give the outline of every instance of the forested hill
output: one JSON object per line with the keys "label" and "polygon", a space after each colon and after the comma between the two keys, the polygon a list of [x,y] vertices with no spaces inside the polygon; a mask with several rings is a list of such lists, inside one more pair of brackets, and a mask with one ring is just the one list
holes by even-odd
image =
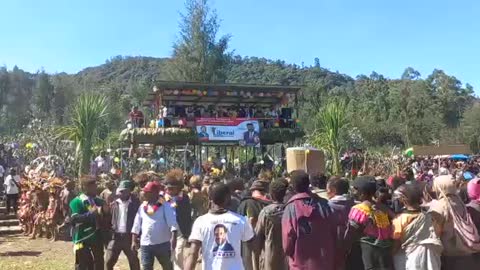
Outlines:
{"label": "forested hill", "polygon": [[[472,87],[447,74],[441,70],[435,70],[430,74],[421,74],[412,68],[406,68],[404,73],[395,78],[387,78],[376,72],[366,75],[360,75],[355,78],[320,67],[318,58],[313,65],[303,66],[262,58],[251,57],[229,56],[224,69],[224,81],[232,83],[244,83],[290,85],[304,85],[300,106],[300,123],[309,131],[313,130],[317,123],[315,116],[326,101],[332,98],[344,99],[347,103],[350,125],[348,137],[355,139],[353,143],[359,146],[375,146],[389,144],[402,146],[412,144],[445,141],[451,142],[476,141],[480,130],[480,109],[472,105],[475,99]],[[152,88],[152,79],[171,79],[173,71],[167,58],[139,57],[125,57],[117,56],[96,67],[89,67],[75,74],[67,74],[63,73],[52,75],[42,72],[31,74],[16,67],[10,70],[0,67],[0,132],[10,134],[22,129],[33,116],[48,119],[59,125],[65,124],[69,106],[77,95],[84,91],[92,91],[103,92],[113,104],[108,125],[112,129],[120,129],[124,118],[132,104],[140,104]]]}
{"label": "forested hill", "polygon": [[115,82],[126,84],[131,80],[152,79],[159,78],[162,73],[164,73],[165,64],[168,59],[164,58],[144,57],[140,56],[136,57],[128,57],[116,56],[106,61],[106,63],[99,66],[86,68],[74,75],[75,78],[80,82],[92,82],[100,84],[105,84]]}
{"label": "forested hill", "polygon": [[[227,66],[226,75],[226,83],[235,83],[267,84],[288,85],[302,85],[306,83],[321,81],[326,83],[330,87],[343,85],[355,81],[350,77],[343,74],[332,72],[325,68],[307,66],[303,67],[293,64],[288,64],[283,61],[277,60],[271,60],[264,58],[235,56],[231,58]],[[99,66],[86,68],[73,76],[80,82],[93,82],[103,84],[112,82],[127,83],[132,80],[150,79],[170,79],[169,68],[167,64],[168,58],[141,57],[143,56],[131,57],[116,56],[106,61],[106,63]]]}

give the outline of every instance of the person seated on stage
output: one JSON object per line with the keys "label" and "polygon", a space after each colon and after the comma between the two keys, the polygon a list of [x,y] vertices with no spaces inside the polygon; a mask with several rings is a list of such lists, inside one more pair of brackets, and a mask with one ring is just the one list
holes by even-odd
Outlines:
{"label": "person seated on stage", "polygon": [[196,118],[200,118],[202,117],[202,113],[204,110],[203,106],[198,106],[200,107],[195,107],[194,112],[194,117]]}
{"label": "person seated on stage", "polygon": [[165,126],[165,124],[163,114],[161,111],[157,117],[156,126],[157,128],[161,128]]}
{"label": "person seated on stage", "polygon": [[190,106],[188,108],[187,106],[186,113],[187,119],[189,119],[189,120],[194,118],[195,117],[194,114],[194,108]]}
{"label": "person seated on stage", "polygon": [[236,112],[235,108],[231,107],[226,110],[227,117],[232,118],[237,118],[237,110]]}
{"label": "person seated on stage", "polygon": [[142,112],[138,109],[138,106],[134,106],[129,114],[129,119],[131,122],[134,128],[142,127],[144,123],[144,116]]}
{"label": "person seated on stage", "polygon": [[241,118],[245,118],[247,115],[245,108],[241,107],[240,109],[239,107],[238,113],[238,117]]}

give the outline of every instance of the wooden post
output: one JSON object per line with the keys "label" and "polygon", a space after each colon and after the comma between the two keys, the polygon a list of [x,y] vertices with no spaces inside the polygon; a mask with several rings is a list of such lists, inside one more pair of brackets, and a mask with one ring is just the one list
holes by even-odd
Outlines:
{"label": "wooden post", "polygon": [[188,172],[187,171],[187,150],[189,145],[188,141],[184,148],[184,173]]}

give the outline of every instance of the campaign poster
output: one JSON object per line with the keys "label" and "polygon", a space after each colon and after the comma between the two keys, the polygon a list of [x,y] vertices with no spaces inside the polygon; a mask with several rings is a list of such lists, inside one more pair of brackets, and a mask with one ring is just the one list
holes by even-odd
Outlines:
{"label": "campaign poster", "polygon": [[230,142],[235,141],[240,144],[238,145],[260,147],[260,130],[258,121],[254,119],[238,118],[234,119],[226,118],[200,118],[196,120],[196,125],[197,135],[200,142]]}

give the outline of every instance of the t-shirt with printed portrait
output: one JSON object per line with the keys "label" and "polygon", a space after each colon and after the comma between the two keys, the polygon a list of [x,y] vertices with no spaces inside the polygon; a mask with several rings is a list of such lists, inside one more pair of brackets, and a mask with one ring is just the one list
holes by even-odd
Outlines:
{"label": "t-shirt with printed portrait", "polygon": [[219,214],[208,213],[199,217],[194,223],[189,240],[191,241],[196,240],[202,242],[202,247],[203,265],[202,269],[207,270],[244,270],[241,254],[241,242],[245,242],[251,240],[254,235],[253,229],[245,217],[229,211],[225,213]]}

